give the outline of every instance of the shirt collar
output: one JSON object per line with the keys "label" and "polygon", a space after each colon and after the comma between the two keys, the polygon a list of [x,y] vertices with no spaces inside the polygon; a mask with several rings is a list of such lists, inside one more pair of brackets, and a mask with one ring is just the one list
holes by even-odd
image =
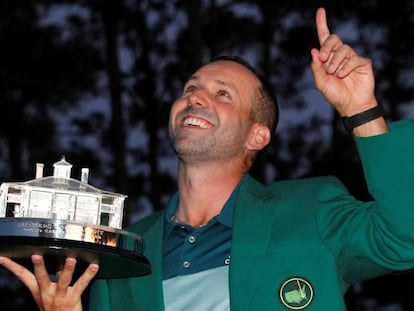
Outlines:
{"label": "shirt collar", "polygon": [[[233,220],[234,208],[236,200],[237,194],[239,190],[241,182],[240,182],[233,191],[229,198],[224,205],[224,206],[220,213],[215,217],[217,221],[226,226],[231,228],[233,224]],[[179,199],[178,192],[176,192],[171,199],[166,208],[165,217],[165,222],[167,231],[170,231],[176,224],[172,219],[172,218],[176,211],[178,207],[178,201]]]}

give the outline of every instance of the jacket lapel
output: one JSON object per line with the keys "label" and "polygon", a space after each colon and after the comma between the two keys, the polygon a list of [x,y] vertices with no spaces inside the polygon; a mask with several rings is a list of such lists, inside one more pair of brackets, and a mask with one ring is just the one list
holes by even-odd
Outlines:
{"label": "jacket lapel", "polygon": [[232,244],[230,270],[229,274],[230,284],[230,300],[231,310],[247,310],[251,300],[257,283],[260,282],[260,273],[252,273],[253,268],[260,264],[264,257],[269,237],[272,221],[274,209],[267,205],[265,201],[274,196],[266,188],[251,177],[247,175],[242,182],[236,202],[234,214]]}

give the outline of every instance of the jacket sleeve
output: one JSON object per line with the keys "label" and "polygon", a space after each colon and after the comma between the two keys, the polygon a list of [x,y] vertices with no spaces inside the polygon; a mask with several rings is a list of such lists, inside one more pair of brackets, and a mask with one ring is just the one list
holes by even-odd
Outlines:
{"label": "jacket sleeve", "polygon": [[320,197],[321,206],[329,204],[330,208],[322,208],[318,218],[318,222],[321,234],[327,245],[337,257],[338,268],[343,279],[347,282],[352,283],[385,274],[394,271],[414,268],[414,122],[410,120],[404,120],[390,124],[390,132],[385,134],[371,137],[355,138],[369,191],[374,201],[360,202],[344,192],[338,192],[335,197]]}

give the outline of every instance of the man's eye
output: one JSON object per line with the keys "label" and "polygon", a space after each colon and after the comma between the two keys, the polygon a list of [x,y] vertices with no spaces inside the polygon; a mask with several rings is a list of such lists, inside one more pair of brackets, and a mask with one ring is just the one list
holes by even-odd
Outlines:
{"label": "man's eye", "polygon": [[196,91],[196,87],[194,86],[189,86],[184,89],[184,93],[190,93],[194,91],[195,89]]}
{"label": "man's eye", "polygon": [[217,94],[220,96],[230,97],[230,95],[227,91],[223,90],[219,90]]}

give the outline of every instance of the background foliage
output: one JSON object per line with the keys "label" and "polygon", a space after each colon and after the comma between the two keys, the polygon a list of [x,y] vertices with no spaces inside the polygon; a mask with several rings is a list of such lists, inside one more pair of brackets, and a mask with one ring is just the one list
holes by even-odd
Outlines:
{"label": "background foliage", "polygon": [[[175,188],[175,157],[169,145],[167,126],[169,107],[180,92],[185,78],[201,64],[219,54],[240,54],[262,70],[271,83],[280,102],[281,120],[275,140],[255,165],[253,174],[262,181],[331,174],[340,178],[357,198],[365,200],[369,198],[352,139],[342,128],[337,115],[315,90],[309,69],[310,49],[318,46],[314,23],[315,9],[320,6],[327,8],[330,27],[360,52],[373,59],[377,81],[377,94],[385,107],[389,121],[414,116],[413,1],[395,0],[391,2],[376,0],[348,1],[290,1],[164,0],[78,0],[0,1],[0,182],[33,179],[36,162],[45,163],[46,175],[50,175],[52,164],[63,156],[74,165],[73,177],[79,178],[81,166],[91,168],[91,184],[103,189],[128,194],[124,225],[162,208]],[[406,283],[413,281],[410,274],[386,277],[355,285],[347,294],[348,310],[412,310]],[[1,269],[0,298],[6,310],[30,310],[35,308],[28,293],[17,280]]]}

